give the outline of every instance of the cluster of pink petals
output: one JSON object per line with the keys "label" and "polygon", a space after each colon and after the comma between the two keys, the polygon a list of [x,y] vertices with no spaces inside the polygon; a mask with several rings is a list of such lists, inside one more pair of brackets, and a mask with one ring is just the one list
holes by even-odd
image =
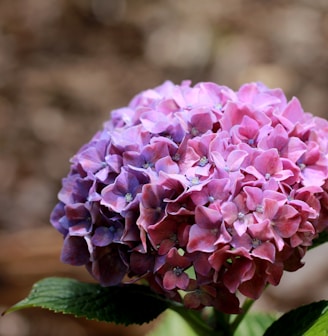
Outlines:
{"label": "cluster of pink petals", "polygon": [[64,179],[58,203],[51,215],[52,225],[64,235],[62,261],[74,265],[85,265],[92,275],[104,286],[116,285],[122,282],[143,279],[156,291],[193,309],[211,306],[228,313],[239,313],[238,293],[253,299],[258,298],[267,284],[278,285],[284,270],[294,271],[302,265],[301,259],[314,238],[327,227],[328,183],[328,122],[303,111],[299,101],[295,98],[288,102],[281,89],[270,89],[259,83],[244,84],[237,92],[214,83],[199,83],[192,88],[188,80],[177,86],[168,81],[157,88],[145,91],[136,96],[127,107],[112,111],[111,118],[100,132],[72,158],[70,174]]}

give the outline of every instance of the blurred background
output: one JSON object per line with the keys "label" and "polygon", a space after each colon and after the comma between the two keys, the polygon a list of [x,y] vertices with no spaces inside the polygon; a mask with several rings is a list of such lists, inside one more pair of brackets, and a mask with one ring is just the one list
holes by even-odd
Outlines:
{"label": "blurred background", "polygon": [[[260,80],[269,86],[283,88],[289,98],[295,95],[300,99],[305,110],[328,118],[328,1],[324,0],[203,0],[176,1],[171,0],[0,0],[0,309],[4,309],[26,295],[34,282],[45,276],[69,276],[88,281],[92,280],[84,269],[63,265],[59,261],[62,238],[49,224],[49,214],[55,204],[61,178],[68,173],[70,157],[100,128],[112,109],[125,105],[139,91],[156,86],[168,79],[177,83],[189,78],[195,83],[199,81],[212,81],[237,89],[243,82]],[[151,326],[123,328],[101,323],[88,322],[35,309],[12,314],[0,319],[0,336],[59,335],[85,336],[94,335],[144,335]],[[278,288],[270,289],[254,308],[261,310],[285,310],[315,299],[328,298],[328,266],[325,259],[328,249],[324,246],[306,256],[306,266],[299,272],[286,276]]]}

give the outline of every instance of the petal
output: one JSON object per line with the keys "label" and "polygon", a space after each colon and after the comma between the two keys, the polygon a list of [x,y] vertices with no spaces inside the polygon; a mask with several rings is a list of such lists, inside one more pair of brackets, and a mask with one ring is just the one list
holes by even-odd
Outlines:
{"label": "petal", "polygon": [[78,266],[84,265],[88,263],[90,259],[90,254],[89,252],[87,243],[83,237],[67,236],[64,241],[63,247],[61,255],[61,261],[64,263],[73,265]]}
{"label": "petal", "polygon": [[204,276],[208,276],[211,269],[211,266],[208,260],[209,256],[209,254],[201,252],[197,252],[193,254],[193,265],[196,273],[200,274]]}
{"label": "petal", "polygon": [[214,229],[214,230],[219,228],[222,217],[221,213],[218,210],[210,208],[203,206],[197,206],[195,210],[195,221],[197,225],[201,228],[206,229],[210,229],[208,230]]}
{"label": "petal", "polygon": [[293,162],[297,162],[306,151],[306,147],[305,143],[298,138],[296,137],[291,137],[288,142],[287,146],[283,149],[281,154]]}
{"label": "petal", "polygon": [[190,280],[188,276],[184,271],[181,275],[177,276],[176,281],[176,287],[183,290],[187,288],[189,284]]}
{"label": "petal", "polygon": [[327,177],[327,171],[326,167],[318,166],[308,166],[301,172],[302,180],[302,184],[306,187],[316,186],[319,187],[323,186]]}
{"label": "petal", "polygon": [[298,231],[301,220],[299,216],[293,219],[292,219],[284,217],[278,222],[274,222],[274,227],[279,234],[282,238],[288,238],[295,234]]}
{"label": "petal", "polygon": [[221,209],[222,215],[225,222],[229,224],[233,224],[234,222],[238,217],[238,210],[237,205],[233,202],[226,202],[222,204]]}
{"label": "petal", "polygon": [[208,258],[209,262],[214,269],[214,271],[215,269],[218,273],[222,267],[225,263],[226,261],[229,257],[228,253],[229,247],[228,245],[224,245],[222,248],[218,249],[216,249],[214,253]]}
{"label": "petal", "polygon": [[90,270],[93,276],[104,286],[114,286],[120,284],[128,269],[127,265],[122,259],[121,254],[118,248],[113,247],[110,251],[99,259],[93,262]]}
{"label": "petal", "polygon": [[282,113],[283,118],[281,118],[281,122],[289,129],[293,128],[295,124],[303,120],[304,118],[304,111],[298,99],[294,97],[293,97],[289,103],[287,105]]}
{"label": "petal", "polygon": [[144,254],[136,252],[132,252],[130,258],[130,269],[132,273],[140,276],[153,271],[154,265],[154,256],[148,254]]}
{"label": "petal", "polygon": [[263,243],[262,243],[252,251],[252,255],[261,259],[267,260],[272,263],[276,262],[275,261],[275,254],[276,250],[273,244],[269,242],[265,242]]}
{"label": "petal", "polygon": [[279,157],[278,153],[276,149],[273,148],[266,151],[265,151],[255,158],[254,162],[254,166],[264,177],[267,173],[272,175],[274,175],[273,174],[282,170],[282,164]]}
{"label": "petal", "polygon": [[145,112],[141,115],[140,120],[145,129],[150,132],[156,134],[164,132],[168,127],[170,123],[166,115],[157,111],[148,111],[150,112]]}
{"label": "petal", "polygon": [[244,282],[250,279],[254,276],[255,268],[253,261],[243,258],[239,258],[241,259],[237,259],[233,260],[232,264],[224,275],[223,280],[225,285],[229,290],[231,293],[235,293],[239,285]]}
{"label": "petal", "polygon": [[163,285],[166,290],[172,290],[177,287],[176,286],[177,277],[173,271],[172,270],[165,272],[163,279]]}
{"label": "petal", "polygon": [[107,227],[97,227],[94,234],[92,237],[91,241],[93,245],[101,247],[109,245],[113,240],[113,232]]}
{"label": "petal", "polygon": [[64,207],[64,204],[61,202],[59,202],[54,208],[51,213],[50,217],[50,221],[53,227],[55,228],[61,233],[66,236],[66,235],[68,231],[68,227],[69,226],[63,225],[63,221],[61,219],[65,216],[66,219]]}
{"label": "petal", "polygon": [[78,155],[78,160],[82,167],[86,172],[89,171],[94,173],[103,167],[104,159],[105,158],[101,158],[97,148],[93,147],[88,147],[88,148]]}
{"label": "petal", "polygon": [[227,160],[227,166],[229,167],[230,171],[235,171],[239,169],[242,164],[244,160],[248,155],[248,154],[246,151],[242,150],[234,150],[228,155]]}
{"label": "petal", "polygon": [[236,231],[236,233],[240,236],[242,235],[246,232],[248,225],[246,218],[242,220],[236,220],[233,224],[233,226]]}
{"label": "petal", "polygon": [[265,218],[269,219],[273,219],[277,213],[280,208],[279,204],[276,200],[267,198],[263,200],[263,209]]}
{"label": "petal", "polygon": [[258,275],[256,274],[248,281],[243,282],[238,288],[239,291],[244,295],[250,298],[255,300],[259,298],[263,291],[264,291],[267,280],[267,279],[268,278],[261,273]]}
{"label": "petal", "polygon": [[246,199],[246,204],[249,210],[256,210],[258,206],[262,204],[263,193],[262,189],[255,187],[251,187],[247,186],[243,188],[247,196]]}
{"label": "petal", "polygon": [[184,269],[190,266],[191,262],[186,256],[183,256],[179,254],[178,250],[174,247],[168,252],[166,260],[169,264],[173,266],[177,266],[182,269]]}
{"label": "petal", "polygon": [[218,235],[218,231],[212,230],[204,229],[195,224],[191,226],[189,236],[189,240],[187,246],[187,251],[191,253],[192,252],[197,251],[208,252],[212,252],[216,250],[215,243],[217,239]]}

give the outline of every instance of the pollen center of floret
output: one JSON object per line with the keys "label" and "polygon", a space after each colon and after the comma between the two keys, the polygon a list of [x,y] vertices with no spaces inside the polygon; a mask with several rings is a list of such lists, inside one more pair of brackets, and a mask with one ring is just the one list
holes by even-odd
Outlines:
{"label": "pollen center of floret", "polygon": [[271,174],[270,173],[266,173],[265,176],[265,180],[269,180],[271,178]]}
{"label": "pollen center of floret", "polygon": [[230,172],[230,168],[226,165],[224,168],[224,169],[226,172]]}
{"label": "pollen center of floret", "polygon": [[212,203],[216,200],[215,199],[213,196],[209,196],[208,199],[209,202]]}
{"label": "pollen center of floret", "polygon": [[261,206],[260,204],[256,206],[256,212],[261,213],[263,213],[264,212],[264,208],[262,204]]}
{"label": "pollen center of floret", "polygon": [[192,185],[196,185],[200,183],[198,182],[200,182],[198,177],[196,176],[189,179],[189,180],[191,184]]}
{"label": "pollen center of floret", "polygon": [[262,241],[260,239],[256,238],[255,238],[253,239],[252,240],[252,247],[255,248],[256,248],[262,244]]}
{"label": "pollen center of floret", "polygon": [[203,156],[199,161],[199,166],[204,167],[208,162],[208,158],[205,156]]}
{"label": "pollen center of floret", "polygon": [[239,212],[237,216],[237,217],[239,220],[243,220],[245,216],[245,214],[241,212]]}
{"label": "pollen center of floret", "polygon": [[231,227],[227,227],[226,229],[229,234],[232,235],[233,235],[233,228]]}
{"label": "pollen center of floret", "polygon": [[133,200],[133,197],[131,193],[126,193],[125,196],[125,200],[128,204],[129,203]]}
{"label": "pollen center of floret", "polygon": [[183,272],[183,269],[181,267],[177,266],[173,268],[173,271],[176,276],[180,276]]}
{"label": "pollen center of floret", "polygon": [[254,145],[255,141],[254,139],[249,139],[248,142],[249,145],[252,146]]}
{"label": "pollen center of floret", "polygon": [[178,243],[178,239],[177,234],[173,233],[170,238],[171,241],[175,243]]}
{"label": "pollen center of floret", "polygon": [[146,169],[149,168],[153,167],[153,163],[149,162],[145,162],[142,166],[142,168]]}
{"label": "pollen center of floret", "polygon": [[116,228],[113,226],[111,226],[110,225],[109,230],[111,233],[115,233],[116,232]]}
{"label": "pollen center of floret", "polygon": [[175,154],[174,155],[172,158],[173,161],[178,162],[180,159],[180,154],[177,153]]}
{"label": "pollen center of floret", "polygon": [[197,136],[199,133],[198,129],[196,127],[192,127],[191,130],[192,137],[193,136]]}
{"label": "pollen center of floret", "polygon": [[210,230],[211,233],[215,235],[218,233],[218,229],[216,228],[214,228]]}
{"label": "pollen center of floret", "polygon": [[298,164],[298,165],[301,171],[305,169],[306,167],[307,166],[303,163],[302,163]]}

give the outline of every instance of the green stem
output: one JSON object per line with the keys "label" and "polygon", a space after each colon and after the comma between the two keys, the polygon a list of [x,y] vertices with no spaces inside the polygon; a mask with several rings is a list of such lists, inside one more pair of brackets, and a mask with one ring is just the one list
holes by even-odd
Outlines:
{"label": "green stem", "polygon": [[242,313],[238,315],[237,316],[231,324],[230,329],[233,335],[234,333],[237,329],[239,325],[253,304],[254,302],[254,300],[247,298],[243,304],[242,309]]}
{"label": "green stem", "polygon": [[242,308],[242,313],[236,316],[232,323],[229,325],[227,317],[232,317],[228,315],[218,312],[214,315],[216,322],[216,327],[214,331],[202,318],[199,312],[190,309],[186,309],[183,305],[179,304],[171,303],[170,308],[180,315],[191,327],[196,334],[200,336],[233,336],[241,322],[244,318],[254,302],[254,300],[247,298],[244,302]]}
{"label": "green stem", "polygon": [[188,309],[187,310],[184,306],[177,304],[171,304],[170,308],[179,314],[191,327],[196,334],[200,336],[226,336],[226,334],[222,331],[215,331],[208,325],[205,322],[201,317],[199,312]]}
{"label": "green stem", "polygon": [[214,330],[221,333],[221,335],[229,336],[233,336],[232,335],[230,331],[229,319],[230,315],[228,314],[223,313],[213,308],[212,314],[208,320],[209,324],[212,326]]}

